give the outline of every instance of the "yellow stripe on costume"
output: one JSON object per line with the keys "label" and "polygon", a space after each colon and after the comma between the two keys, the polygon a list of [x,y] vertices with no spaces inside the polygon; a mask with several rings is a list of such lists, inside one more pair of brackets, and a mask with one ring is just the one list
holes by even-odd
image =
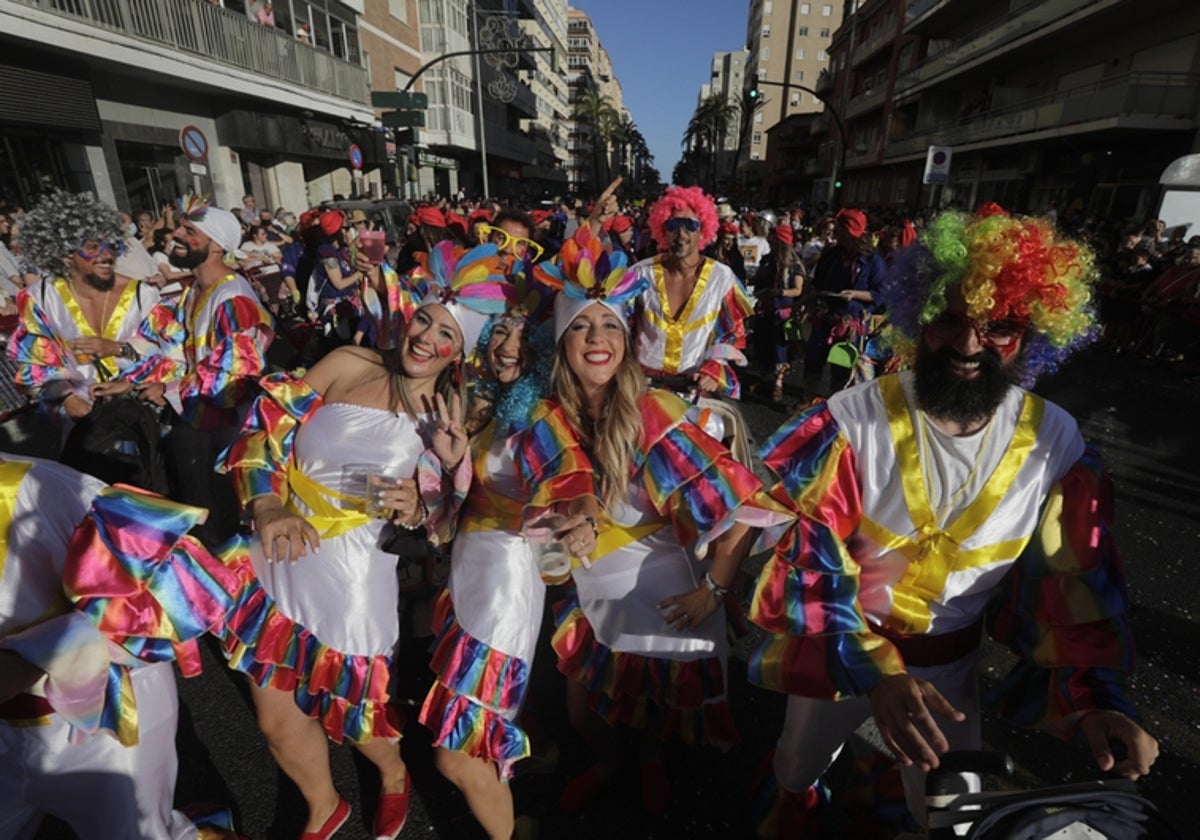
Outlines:
{"label": "yellow stripe on costume", "polygon": [[17,495],[25,476],[32,466],[31,462],[13,461],[2,461],[0,465],[0,581],[3,577],[7,559],[9,532],[14,520]]}
{"label": "yellow stripe on costume", "polygon": [[693,291],[678,318],[674,318],[665,310],[670,307],[661,260],[655,259],[652,264],[655,287],[664,310],[662,318],[647,308],[646,315],[659,329],[663,330],[666,341],[661,368],[664,373],[678,373],[682,360],[683,342],[687,332],[694,330],[703,330],[716,320],[719,314],[717,310],[707,314],[699,321],[692,323],[692,313],[703,294],[713,270],[715,264],[714,260],[706,259]]}
{"label": "yellow stripe on costume", "polygon": [[1016,557],[1023,550],[1029,538],[1018,538],[965,550],[960,546],[981,528],[1011,488],[1037,437],[1044,412],[1044,401],[1026,394],[1014,435],[994,472],[971,504],[945,529],[938,524],[930,503],[911,414],[898,376],[880,379],[880,389],[886,410],[906,504],[915,532],[901,536],[864,516],[859,529],[885,550],[899,551],[908,561],[904,575],[894,588],[892,608],[882,624],[890,631],[907,635],[926,634],[932,619],[930,603],[942,596],[950,573],[980,567]]}

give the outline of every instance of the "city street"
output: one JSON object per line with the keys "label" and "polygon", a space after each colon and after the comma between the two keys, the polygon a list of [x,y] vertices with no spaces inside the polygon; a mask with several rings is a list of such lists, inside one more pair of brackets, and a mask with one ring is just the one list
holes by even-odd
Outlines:
{"label": "city street", "polygon": [[[1196,622],[1195,592],[1200,583],[1196,546],[1200,540],[1200,446],[1193,420],[1200,405],[1196,378],[1102,351],[1092,351],[1039,389],[1078,417],[1086,437],[1102,446],[1117,487],[1117,533],[1129,579],[1141,662],[1133,688],[1147,728],[1161,740],[1162,756],[1140,789],[1179,825],[1194,824],[1186,804],[1200,780],[1200,725],[1194,712],[1200,702],[1200,630]],[[725,755],[701,749],[678,749],[669,754],[673,793],[670,811],[662,821],[643,817],[638,800],[636,769],[583,815],[568,818],[557,811],[557,798],[566,779],[587,767],[588,757],[564,718],[562,681],[545,646],[536,662],[532,704],[548,736],[558,743],[561,755],[555,772],[517,778],[513,783],[518,812],[538,818],[543,838],[743,837],[748,833],[747,803],[751,776],[779,730],[784,698],[745,684],[744,656],[751,639],[743,639],[731,664],[733,704],[745,742]],[[304,807],[294,787],[277,770],[256,727],[242,678],[224,669],[212,648],[206,650],[206,672],[197,679],[181,682],[180,773],[177,801],[232,805],[241,831],[251,838],[295,838],[303,822]],[[478,838],[483,836],[458,793],[431,766],[428,734],[415,721],[416,708],[411,708],[403,750],[415,779],[415,794],[405,838]],[[1012,754],[1020,771],[1017,784],[1029,787],[1095,778],[1087,750],[1078,744],[1065,747],[1045,736],[1017,731],[989,717],[984,727],[987,747]],[[330,748],[340,791],[356,806],[350,822],[337,837],[367,838],[376,794],[374,771],[346,745]],[[430,679],[424,656],[427,640],[409,637],[398,660],[399,697],[410,706],[420,703]],[[1,448],[46,455],[54,444],[30,415],[6,423]],[[743,411],[760,441],[785,418],[780,410],[748,400]],[[1005,666],[1005,654],[992,650],[985,660],[985,680],[994,680]],[[846,756],[835,769],[835,779],[845,781],[855,771]],[[70,837],[69,833],[48,826],[40,838]],[[762,560],[754,557],[748,565],[755,572]]]}

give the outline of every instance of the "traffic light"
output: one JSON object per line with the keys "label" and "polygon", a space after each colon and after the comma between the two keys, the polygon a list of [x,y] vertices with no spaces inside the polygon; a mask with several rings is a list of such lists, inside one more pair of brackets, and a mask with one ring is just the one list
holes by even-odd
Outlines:
{"label": "traffic light", "polygon": [[752,102],[756,102],[761,99],[762,93],[758,86],[757,81],[752,80],[749,85],[746,91],[747,98]]}
{"label": "traffic light", "polygon": [[843,185],[842,179],[836,179],[833,184],[834,188],[840,190]]}

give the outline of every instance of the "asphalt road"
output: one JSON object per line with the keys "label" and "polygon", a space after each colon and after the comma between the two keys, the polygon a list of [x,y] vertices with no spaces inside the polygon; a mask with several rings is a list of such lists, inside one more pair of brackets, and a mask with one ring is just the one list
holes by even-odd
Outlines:
{"label": "asphalt road", "polygon": [[[1195,432],[1200,400],[1200,378],[1097,350],[1087,354],[1037,389],[1076,415],[1087,437],[1101,446],[1114,478],[1117,496],[1117,533],[1129,577],[1140,662],[1133,689],[1147,728],[1161,740],[1162,756],[1140,789],[1179,826],[1195,826],[1188,802],[1200,783],[1200,629],[1196,593],[1200,585],[1200,441]],[[518,812],[538,818],[542,838],[735,838],[748,836],[749,781],[777,734],[782,719],[783,697],[746,685],[744,656],[752,638],[740,642],[731,665],[731,697],[744,742],[728,753],[680,748],[668,754],[673,793],[669,813],[662,819],[645,818],[638,803],[636,768],[583,815],[568,818],[557,811],[557,798],[567,778],[589,766],[587,751],[568,727],[563,708],[563,680],[554,669],[552,654],[544,645],[535,664],[531,701],[547,734],[561,748],[558,766],[552,773],[519,777],[512,782]],[[258,732],[241,677],[226,670],[210,647],[203,676],[181,682],[180,773],[177,801],[223,803],[233,808],[240,828],[249,838],[295,838],[303,822],[304,806],[293,785],[277,771]],[[402,838],[483,838],[460,795],[432,768],[428,737],[412,711],[402,748],[416,783],[411,815]],[[1098,777],[1085,748],[1014,728],[989,716],[984,725],[986,746],[1012,755],[1018,767],[1017,786],[1033,787]],[[338,787],[354,806],[353,817],[338,838],[368,838],[377,782],[373,770],[347,746],[330,746]],[[426,639],[409,633],[397,659],[397,679],[401,701],[418,705],[429,684]],[[0,449],[44,455],[53,453],[53,441],[31,417],[4,424]],[[782,408],[745,399],[744,414],[760,441],[786,418]],[[990,649],[984,664],[984,682],[995,680],[1007,665],[1006,653]],[[837,778],[864,791],[849,753],[835,769]],[[841,837],[890,836],[869,821],[841,831]],[[402,606],[409,626],[423,626],[422,606],[416,599]],[[46,826],[40,838],[70,837],[61,828]],[[856,752],[869,753],[870,732],[864,730]],[[757,571],[763,558],[750,558],[747,571]],[[799,386],[789,383],[789,397],[798,398]]]}

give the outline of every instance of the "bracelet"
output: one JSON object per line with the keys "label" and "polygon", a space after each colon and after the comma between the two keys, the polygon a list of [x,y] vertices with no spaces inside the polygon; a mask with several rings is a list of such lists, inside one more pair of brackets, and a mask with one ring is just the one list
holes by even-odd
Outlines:
{"label": "bracelet", "polygon": [[723,587],[717,584],[709,572],[706,572],[704,576],[703,581],[712,596],[718,600],[722,599],[728,594],[729,590],[727,587]]}
{"label": "bracelet", "polygon": [[400,520],[396,520],[396,525],[406,531],[414,531],[421,527],[429,515],[428,509],[422,497],[418,495],[419,510],[421,515],[416,523],[410,524]]}
{"label": "bracelet", "polygon": [[593,516],[585,514],[583,518],[592,528],[594,537],[598,537],[599,531],[596,518]]}
{"label": "bracelet", "polygon": [[460,461],[453,465],[448,465],[444,460],[441,464],[442,473],[449,476],[455,475],[462,462],[460,458]]}

